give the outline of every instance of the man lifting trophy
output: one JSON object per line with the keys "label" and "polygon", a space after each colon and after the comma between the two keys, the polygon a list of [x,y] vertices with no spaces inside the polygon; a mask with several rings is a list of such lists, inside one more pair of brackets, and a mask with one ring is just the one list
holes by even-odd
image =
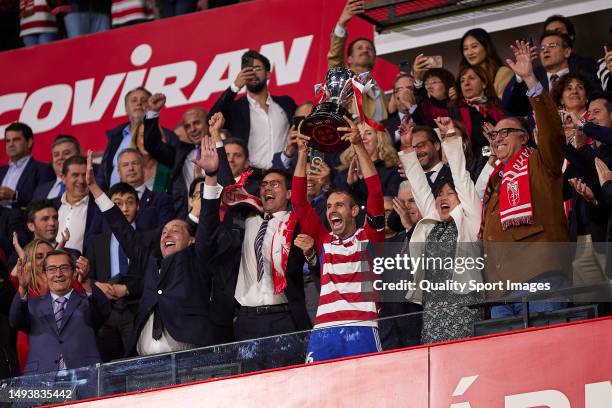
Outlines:
{"label": "man lifting trophy", "polygon": [[300,132],[310,137],[310,147],[315,150],[327,153],[341,152],[349,146],[349,142],[341,139],[344,132],[338,131],[338,127],[350,127],[343,116],[352,117],[349,111],[349,106],[355,96],[358,111],[361,113],[362,94],[368,91],[372,83],[372,78],[368,72],[356,76],[350,69],[342,67],[334,67],[327,71],[325,85],[317,85],[316,92],[317,96],[316,100],[317,104],[310,115],[304,119],[300,126]]}

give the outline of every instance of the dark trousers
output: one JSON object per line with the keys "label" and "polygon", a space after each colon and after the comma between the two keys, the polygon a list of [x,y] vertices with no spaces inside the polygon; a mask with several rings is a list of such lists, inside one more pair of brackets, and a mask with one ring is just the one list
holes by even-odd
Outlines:
{"label": "dark trousers", "polygon": [[237,341],[241,341],[289,333],[299,331],[290,312],[282,312],[266,314],[257,314],[240,310],[234,324],[234,334]]}
{"label": "dark trousers", "polygon": [[197,0],[160,0],[160,12],[161,18],[167,18],[190,13],[195,12],[197,4]]}
{"label": "dark trousers", "polygon": [[[422,325],[422,306],[411,302],[380,302],[381,309],[379,313],[379,336],[383,350],[389,350],[419,345],[420,344]],[[398,316],[396,315],[410,314],[405,316]],[[396,316],[390,318],[384,319],[384,317]]]}
{"label": "dark trousers", "polygon": [[134,323],[136,315],[136,311],[134,306],[123,309],[113,308],[109,317],[105,323],[99,329],[97,335],[97,345],[103,362],[107,362],[125,357],[133,331]]}

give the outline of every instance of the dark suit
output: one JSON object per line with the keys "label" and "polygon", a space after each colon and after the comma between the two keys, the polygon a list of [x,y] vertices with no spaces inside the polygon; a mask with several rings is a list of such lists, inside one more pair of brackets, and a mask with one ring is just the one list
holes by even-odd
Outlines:
{"label": "dark suit", "polygon": [[[381,122],[386,128],[391,138],[391,143],[395,146],[396,150],[401,151],[401,141],[395,139],[395,134],[401,123],[400,116],[397,112],[392,114],[387,118],[381,121]],[[426,124],[418,107],[410,116],[413,122],[417,125],[422,125]]]}
{"label": "dark suit", "polygon": [[[100,170],[96,175],[96,179],[99,186],[104,190],[108,190],[110,187],[110,180],[114,165],[113,160],[116,153],[123,139],[123,129],[131,124],[127,123],[124,123],[106,132],[107,133],[108,141],[100,166]],[[163,127],[163,131],[166,138],[166,142],[172,146],[175,146],[178,142],[178,138],[174,132]],[[146,146],[144,147],[152,154]]]}
{"label": "dark suit", "polygon": [[[12,203],[13,208],[21,208],[27,206],[32,199],[33,193],[36,187],[41,183],[46,182],[56,178],[50,165],[37,161],[33,158],[30,158],[19,179],[16,186],[16,191],[17,195],[16,200]],[[0,166],[0,186],[8,171],[9,166]]]}
{"label": "dark suit", "polygon": [[[223,311],[228,313],[229,305],[240,306],[234,299],[241,258],[242,246],[245,230],[244,231],[245,214],[239,210],[227,213],[223,222],[220,221],[219,215],[220,199],[203,199],[200,223],[205,223],[205,252],[209,255],[207,259],[209,267],[216,271],[213,283],[215,290],[214,296],[227,306]],[[288,301],[289,310],[296,328],[300,330],[310,329],[310,322],[306,311],[304,290],[303,267],[305,260],[303,252],[292,244],[288,257],[286,272],[287,286],[284,292]],[[233,315],[223,313],[224,324],[231,324]],[[299,234],[299,226],[295,232],[293,239]]]}
{"label": "dark suit", "polygon": [[[249,103],[247,97],[243,96],[235,100],[237,94],[229,87],[219,98],[209,112],[208,119],[210,119],[214,113],[222,112],[225,119],[225,127],[231,132],[232,136],[242,139],[248,145],[250,130],[250,116]],[[272,100],[280,106],[286,115],[290,125],[295,111],[297,106],[292,98],[288,96],[271,96]]]}
{"label": "dark suit", "polygon": [[63,355],[66,368],[72,369],[102,362],[95,344],[95,331],[106,319],[110,313],[110,302],[98,288],[94,286],[91,296],[73,291],[65,307],[60,329],[58,329],[54,318],[53,301],[50,293],[40,297],[29,297],[23,302],[18,293],[14,296],[10,311],[10,322],[13,327],[23,331],[28,334],[29,348],[28,358],[24,370],[24,374],[46,373],[59,370],[59,355]]}
{"label": "dark suit", "polygon": [[15,292],[15,289],[8,275],[6,267],[0,262],[0,355],[0,379],[15,377],[19,375],[19,367],[16,350],[16,343],[17,333],[9,324],[9,313],[11,302]]}
{"label": "dark suit", "polygon": [[[139,299],[143,289],[143,282],[138,271],[134,270],[135,264],[129,263],[127,274],[119,274],[111,278],[111,239],[112,235],[109,231],[93,236],[86,255],[90,264],[90,276],[92,280],[105,283],[124,284],[128,289],[129,294],[117,300],[111,301],[112,310],[108,320],[100,328],[97,333],[98,347],[104,362],[121,358],[128,353],[133,333],[134,321],[136,317]],[[155,231],[144,233],[136,230],[136,239],[140,242],[145,242],[149,245],[159,245],[159,238]]]}
{"label": "dark suit", "polygon": [[136,234],[127,222],[117,207],[113,206],[110,210],[103,212],[103,216],[110,226],[131,264],[130,270],[138,274],[144,281],[143,291],[139,303],[134,334],[128,350],[132,350],[136,344],[145,323],[154,312],[159,313],[165,329],[176,341],[201,346],[209,345],[215,343],[215,331],[209,317],[211,278],[206,266],[207,255],[202,246],[204,229],[201,217],[196,234],[196,243],[165,258],[160,257],[154,245],[149,246],[138,240]]}
{"label": "dark suit", "polygon": [[[101,215],[100,211],[92,195],[90,193],[89,199],[86,218],[85,223],[85,231],[83,241],[83,249],[82,253],[86,253],[88,244],[89,244],[92,235],[100,233],[103,231],[103,219]],[[62,204],[60,197],[52,200],[58,209],[58,212]]]}
{"label": "dark suit", "polygon": [[174,218],[174,212],[171,197],[165,193],[156,193],[146,188],[141,197],[139,203],[139,208],[135,222],[138,230],[145,230],[154,229],[162,226]]}
{"label": "dark suit", "polygon": [[[522,116],[529,116],[530,123],[533,125],[531,117],[532,109],[526,94],[528,90],[525,81],[518,83],[514,75],[504,90],[502,101],[503,109],[511,115]],[[570,73],[581,73],[593,87],[594,90],[601,90],[601,83],[592,72],[583,70],[585,66],[575,63],[568,66]],[[549,82],[546,70],[542,66],[534,67],[534,74],[545,90],[549,93]]]}

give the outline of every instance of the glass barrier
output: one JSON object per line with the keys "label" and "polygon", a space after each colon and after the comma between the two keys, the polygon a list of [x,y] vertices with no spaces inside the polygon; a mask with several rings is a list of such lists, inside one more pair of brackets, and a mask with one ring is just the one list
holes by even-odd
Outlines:
{"label": "glass barrier", "polygon": [[[0,407],[9,402],[15,406],[31,406],[112,395],[235,375],[305,363],[310,331],[305,331],[170,353],[120,360],[93,366],[50,373],[0,380]],[[609,314],[610,302],[578,302],[574,296],[584,297],[584,293],[601,292],[595,299],[610,299],[609,295],[612,291],[610,281],[605,280],[595,284],[570,286],[554,292],[526,293],[509,298],[485,300],[484,296],[464,302],[448,296],[440,298],[425,296],[425,310],[413,303],[401,302],[381,302],[380,317],[378,324],[382,349],[387,350],[453,340],[475,336],[598,317]],[[560,310],[527,312],[530,302],[555,302],[559,300],[570,301]],[[491,307],[504,305],[524,306],[522,311],[513,315],[491,319]]]}

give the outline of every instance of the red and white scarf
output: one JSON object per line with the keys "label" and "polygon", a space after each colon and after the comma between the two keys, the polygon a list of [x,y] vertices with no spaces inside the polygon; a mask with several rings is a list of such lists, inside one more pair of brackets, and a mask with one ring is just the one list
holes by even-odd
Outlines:
{"label": "red and white scarf", "polygon": [[[499,198],[499,215],[502,228],[504,231],[510,227],[528,224],[533,224],[533,205],[530,190],[529,167],[529,159],[534,149],[523,147],[520,151],[515,154],[506,164],[500,163],[495,169],[491,177],[493,177],[503,170]],[[485,209],[492,193],[491,180],[490,178],[483,200]]]}
{"label": "red and white scarf", "polygon": [[298,217],[291,211],[287,220],[280,222],[272,238],[270,258],[271,260],[271,270],[273,278],[274,288],[274,296],[282,293],[287,286],[286,272],[289,253],[293,242],[293,237],[298,221]]}
{"label": "red and white scarf", "polygon": [[246,205],[251,207],[261,213],[263,210],[262,204],[260,198],[249,194],[244,186],[253,172],[251,169],[242,173],[238,181],[234,184],[224,187],[221,195],[220,218],[223,221],[226,212],[232,207],[239,205]]}

